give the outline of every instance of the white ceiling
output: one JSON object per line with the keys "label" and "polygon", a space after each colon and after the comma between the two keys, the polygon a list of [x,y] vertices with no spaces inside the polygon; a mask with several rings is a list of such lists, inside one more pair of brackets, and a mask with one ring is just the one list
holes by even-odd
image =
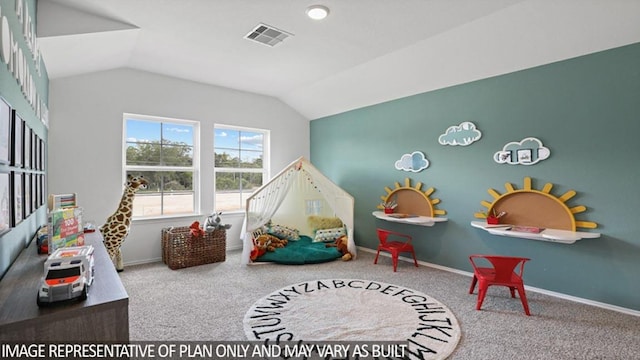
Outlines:
{"label": "white ceiling", "polygon": [[[132,68],[205,83],[272,96],[280,99],[309,119],[313,119],[431,90],[515,71],[640,41],[640,0],[38,0],[38,40],[50,79],[123,67]],[[247,40],[243,37],[260,23],[264,23],[294,34],[273,48]],[[321,4],[330,7],[330,16],[320,22],[305,17],[305,9],[311,4]]]}

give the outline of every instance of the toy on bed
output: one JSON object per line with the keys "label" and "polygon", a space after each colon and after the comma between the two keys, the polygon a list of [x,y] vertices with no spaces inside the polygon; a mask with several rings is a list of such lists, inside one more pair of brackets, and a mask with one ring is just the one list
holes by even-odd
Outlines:
{"label": "toy on bed", "polygon": [[285,238],[281,238],[277,236],[267,233],[267,229],[262,228],[257,230],[253,234],[253,238],[254,246],[252,251],[250,257],[252,261],[256,261],[258,257],[262,256],[268,252],[273,252],[279,248],[283,248],[287,245],[289,240]]}
{"label": "toy on bed", "polygon": [[344,261],[348,261],[352,259],[353,255],[349,252],[347,244],[348,244],[348,239],[346,235],[343,235],[336,240],[335,243],[331,243],[325,244],[325,247],[334,247],[338,249],[342,255],[341,259]]}
{"label": "toy on bed", "polygon": [[284,248],[288,243],[288,239],[281,239],[275,236],[268,234],[262,234],[255,240],[257,248],[263,248],[267,250],[265,251],[272,252],[279,248]]}
{"label": "toy on bed", "polygon": [[[250,259],[255,262],[273,262],[283,264],[299,264],[318,263],[332,261],[346,255],[336,246],[325,247],[325,243],[335,243],[336,239],[346,234],[341,221],[336,218],[313,219],[320,222],[312,228],[317,229],[312,236],[301,235],[298,229],[286,225],[270,223],[252,233],[253,248],[250,254]],[[322,228],[340,226],[339,228],[321,229]]]}

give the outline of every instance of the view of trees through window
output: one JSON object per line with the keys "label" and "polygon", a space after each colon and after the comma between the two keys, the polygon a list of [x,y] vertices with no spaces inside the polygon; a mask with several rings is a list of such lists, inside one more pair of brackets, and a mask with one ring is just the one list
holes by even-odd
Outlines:
{"label": "view of trees through window", "polygon": [[145,176],[149,184],[147,189],[139,191],[134,199],[134,216],[144,217],[168,215],[186,214],[195,213],[194,166],[194,124],[182,122],[171,122],[166,119],[159,121],[125,117],[126,135],[125,145],[126,149],[126,174]]}
{"label": "view of trees through window", "polygon": [[214,167],[215,177],[215,206],[217,211],[236,211],[244,209],[247,197],[262,185],[265,177],[264,158],[264,148],[266,131],[251,129],[239,129],[231,127],[215,127],[214,142],[215,163]]}

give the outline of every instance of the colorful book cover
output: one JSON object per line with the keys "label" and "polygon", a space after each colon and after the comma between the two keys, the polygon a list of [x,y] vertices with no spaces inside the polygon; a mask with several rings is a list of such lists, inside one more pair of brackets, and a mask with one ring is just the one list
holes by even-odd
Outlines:
{"label": "colorful book cover", "polygon": [[510,229],[513,231],[518,232],[537,233],[535,234],[539,233],[545,229],[543,228],[536,227],[530,226],[514,226]]}
{"label": "colorful book cover", "polygon": [[59,248],[73,246],[84,246],[84,234],[82,220],[82,209],[78,207],[74,207],[70,208],[63,208],[49,212],[49,245],[48,249],[49,255]]}

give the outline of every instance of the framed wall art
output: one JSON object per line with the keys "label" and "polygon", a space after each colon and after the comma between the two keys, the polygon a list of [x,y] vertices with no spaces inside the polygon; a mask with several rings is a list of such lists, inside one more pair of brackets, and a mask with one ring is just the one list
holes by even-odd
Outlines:
{"label": "framed wall art", "polygon": [[40,162],[41,162],[40,166],[40,170],[45,171],[46,167],[45,160],[46,149],[45,148],[45,143],[43,139],[40,139]]}
{"label": "framed wall art", "polygon": [[44,174],[40,174],[38,175],[39,189],[39,206],[41,206],[45,204],[45,193],[44,178]]}
{"label": "framed wall art", "polygon": [[14,171],[12,174],[12,200],[13,205],[12,214],[12,223],[14,227],[21,222],[24,218],[24,207],[23,203],[24,199],[23,192],[23,173]]}
{"label": "framed wall art", "polygon": [[31,176],[32,186],[31,184],[32,192],[32,211],[35,212],[40,206],[41,205],[39,200],[40,196],[39,192],[40,190],[39,183],[39,179],[38,179],[40,174],[32,174]]}
{"label": "framed wall art", "polygon": [[23,162],[24,168],[29,169],[31,168],[31,130],[28,125],[24,122],[23,151]]}
{"label": "framed wall art", "polygon": [[23,190],[24,198],[23,204],[24,212],[24,216],[25,220],[32,212],[31,201],[31,174],[29,173],[24,173],[23,176],[23,184],[24,192]]}
{"label": "framed wall art", "polygon": [[23,164],[23,141],[24,121],[14,109],[13,113],[12,132],[12,147],[13,151],[12,158],[12,166],[20,168]]}
{"label": "framed wall art", "polygon": [[37,135],[34,134],[32,137],[32,154],[33,162],[32,169],[35,170],[40,170],[39,167],[39,141]]}
{"label": "framed wall art", "polygon": [[31,168],[34,170],[39,170],[38,165],[39,160],[38,157],[38,152],[39,138],[33,129],[31,131],[31,145],[32,149],[31,150],[32,164]]}
{"label": "framed wall art", "polygon": [[9,164],[11,159],[10,158],[10,146],[11,123],[12,113],[10,105],[2,98],[0,98],[0,164]]}
{"label": "framed wall art", "polygon": [[12,225],[11,218],[11,206],[10,183],[10,173],[0,173],[0,235],[1,235],[10,230]]}
{"label": "framed wall art", "polygon": [[517,152],[517,158],[520,164],[528,164],[532,162],[532,149],[518,149]]}

